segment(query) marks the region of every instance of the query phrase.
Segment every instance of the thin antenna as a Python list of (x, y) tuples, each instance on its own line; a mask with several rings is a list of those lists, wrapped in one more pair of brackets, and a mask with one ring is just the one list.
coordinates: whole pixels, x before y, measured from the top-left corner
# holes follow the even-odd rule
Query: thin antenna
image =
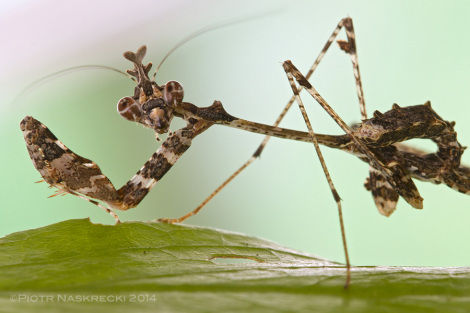
[(94, 69), (101, 69), (110, 70), (116, 72), (125, 76), (135, 81), (133, 77), (128, 74), (124, 72), (109, 66), (99, 65), (81, 65), (72, 67), (52, 73), (42, 77), (34, 81), (25, 87), (18, 95), (13, 101), (12, 104), (19, 103), (21, 98), (26, 94), (32, 89), (41, 83), (56, 76), (57, 76), (78, 70), (87, 68)]
[(175, 50), (183, 45), (189, 41), (205, 33), (209, 32), (213, 30), (219, 29), (237, 24), (242, 23), (253, 20), (280, 13), (282, 11), (279, 9), (275, 10), (259, 15), (254, 15), (250, 16), (240, 19), (234, 19), (214, 24), (208, 26), (200, 29), (185, 37), (170, 50), (164, 57), (158, 65), (153, 75), (153, 80), (155, 80), (156, 75), (159, 69), (164, 62)]

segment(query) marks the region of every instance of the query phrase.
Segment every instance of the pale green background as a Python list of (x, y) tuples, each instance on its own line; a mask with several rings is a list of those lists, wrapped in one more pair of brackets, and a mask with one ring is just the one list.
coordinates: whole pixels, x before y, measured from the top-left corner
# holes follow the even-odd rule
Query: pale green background
[[(30, 83), (50, 73), (76, 65), (93, 64), (107, 65), (123, 70), (131, 66), (120, 55), (145, 43), (150, 50), (146, 60), (158, 63), (168, 50), (188, 34), (212, 24), (254, 16), (258, 18), (204, 34), (180, 48), (170, 56), (157, 76), (157, 81), (179, 80), (185, 88), (185, 100), (203, 107), (220, 99), (230, 114), (259, 122), (272, 123), (291, 93), (280, 62), (289, 58), (301, 69), (306, 69), (314, 59), (341, 17), (352, 16), (356, 30), (360, 65), (369, 115), (375, 110), (386, 111), (395, 102), (403, 106), (418, 104), (431, 100), (436, 111), (447, 120), (456, 120), (460, 143), (470, 144), (469, 108), (470, 88), (470, 40), (468, 36), (470, 1), (202, 1), (90, 1), (38, 1), (10, 7), (3, 4), (0, 19), (2, 46), (0, 66), (0, 139), (1, 189), (0, 234), (29, 229), (68, 219), (90, 217), (93, 222), (112, 223), (112, 218), (96, 207), (71, 195), (47, 199), (53, 192), (44, 184), (33, 184), (41, 178), (29, 159), (19, 127), (20, 120), (26, 115), (32, 115), (44, 123), (72, 150), (95, 161), (118, 188), (135, 173), (157, 148), (152, 131), (125, 121), (116, 114), (115, 106), (120, 97), (133, 94), (133, 82), (113, 72), (85, 69), (42, 82), (13, 104), (14, 98)], [(344, 261), (336, 209), (312, 145), (273, 139), (261, 158), (188, 223), (241, 232), (261, 237), (332, 260)], [(368, 165), (342, 152), (323, 149), (325, 158), (342, 199), (352, 263), (356, 265), (407, 265), (470, 266), (469, 236), (470, 198), (446, 187), (416, 182), (425, 201), (423, 212), (413, 209), (401, 200), (393, 217), (386, 218), (378, 214), (369, 193), (363, 187)], [(194, 140), (192, 147), (137, 208), (120, 214), (122, 220), (147, 220), (163, 217), (177, 217), (195, 208), (206, 196), (247, 159), (262, 140), (262, 136), (220, 126), (216, 126)], [(359, 121), (359, 113), (349, 58), (334, 46), (311, 81), (348, 124)], [(311, 118), (318, 132), (340, 134), (341, 130), (309, 99)], [(305, 130), (299, 112), (295, 107), (283, 126)], [(462, 160), (470, 164), (469, 153)]]

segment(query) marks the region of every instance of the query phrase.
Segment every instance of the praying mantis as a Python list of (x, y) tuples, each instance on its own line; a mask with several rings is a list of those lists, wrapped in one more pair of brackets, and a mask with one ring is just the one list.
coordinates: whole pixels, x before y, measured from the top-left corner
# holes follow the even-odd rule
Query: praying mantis
[[(382, 215), (389, 216), (394, 212), (399, 197), (403, 198), (412, 208), (423, 209), (423, 200), (412, 179), (446, 185), (462, 193), (470, 194), (470, 169), (460, 164), (464, 149), (457, 140), (457, 135), (454, 129), (455, 123), (446, 121), (436, 113), (429, 102), (420, 105), (404, 107), (394, 104), (391, 110), (383, 113), (375, 111), (371, 119), (367, 116), (357, 54), (354, 29), (351, 18), (345, 18), (340, 21), (307, 74), (303, 76), (291, 61), (284, 61), (283, 66), (294, 95), (290, 100), (273, 126), (242, 119), (229, 114), (219, 100), (208, 107), (200, 107), (184, 100), (184, 88), (178, 81), (171, 81), (159, 86), (149, 75), (152, 65), (142, 63), (148, 47), (142, 46), (135, 52), (125, 52), (123, 56), (135, 66), (127, 72), (137, 81), (133, 96), (123, 97), (117, 104), (118, 113), (126, 120), (137, 123), (153, 130), (157, 136), (168, 133), (168, 137), (136, 174), (119, 189), (115, 188), (96, 163), (71, 151), (43, 124), (31, 116), (26, 116), (20, 124), (31, 160), (46, 183), (57, 188), (57, 194), (72, 194), (93, 203), (109, 213), (119, 222), (119, 218), (113, 210), (127, 210), (137, 206), (191, 145), (195, 138), (214, 125), (222, 125), (265, 135), (265, 139), (249, 160), (217, 189), (196, 209), (177, 219), (159, 219), (171, 223), (181, 222), (200, 211), (206, 203), (259, 156), (271, 136), (313, 143), (319, 158), (334, 199), (338, 207), (347, 272), (346, 287), (350, 280), (350, 265), (341, 206), (341, 200), (331, 178), (320, 150), (319, 145), (342, 150), (369, 164), (369, 176), (364, 187), (372, 193), (376, 207)], [(355, 77), (362, 122), (353, 128), (349, 127), (308, 81), (310, 77), (343, 27), (346, 31), (348, 41), (338, 41), (341, 50), (350, 55)], [(315, 134), (307, 116), (299, 92), (302, 87), (314, 98), (342, 129), (346, 135)], [(284, 115), (294, 102), (298, 103), (309, 132), (303, 132), (278, 127)], [(416, 138), (430, 139), (438, 145), (437, 153), (428, 153), (401, 142)], [(182, 118), (187, 125), (175, 131), (169, 131), (173, 118)]]

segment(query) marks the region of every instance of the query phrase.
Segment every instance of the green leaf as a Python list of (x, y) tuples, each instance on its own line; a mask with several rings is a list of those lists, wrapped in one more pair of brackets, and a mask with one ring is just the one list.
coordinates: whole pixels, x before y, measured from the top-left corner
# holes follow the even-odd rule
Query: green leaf
[[(186, 312), (319, 312), (466, 312), (470, 305), (470, 268), (353, 267), (352, 286), (344, 291), (345, 271), (343, 266), (329, 262), (259, 239), (212, 229), (157, 223), (131, 222), (113, 226), (92, 224), (88, 219), (66, 221), (41, 228), (12, 234), (0, 239), (0, 296), (1, 310), (13, 312), (81, 312), (91, 310), (103, 312), (155, 311)], [(234, 262), (218, 262), (221, 260), (238, 261)]]

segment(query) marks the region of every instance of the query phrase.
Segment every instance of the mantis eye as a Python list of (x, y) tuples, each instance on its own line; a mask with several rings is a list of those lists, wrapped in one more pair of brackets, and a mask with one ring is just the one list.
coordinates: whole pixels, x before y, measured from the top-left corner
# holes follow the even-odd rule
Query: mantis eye
[(174, 106), (182, 101), (184, 95), (184, 91), (182, 86), (179, 82), (175, 81), (170, 81), (165, 84), (163, 92), (163, 97), (167, 103), (168, 104)]
[(124, 118), (130, 121), (132, 121), (139, 122), (142, 116), (142, 109), (140, 103), (134, 99), (130, 97), (124, 97), (119, 100), (117, 107), (117, 110), (120, 115)]

